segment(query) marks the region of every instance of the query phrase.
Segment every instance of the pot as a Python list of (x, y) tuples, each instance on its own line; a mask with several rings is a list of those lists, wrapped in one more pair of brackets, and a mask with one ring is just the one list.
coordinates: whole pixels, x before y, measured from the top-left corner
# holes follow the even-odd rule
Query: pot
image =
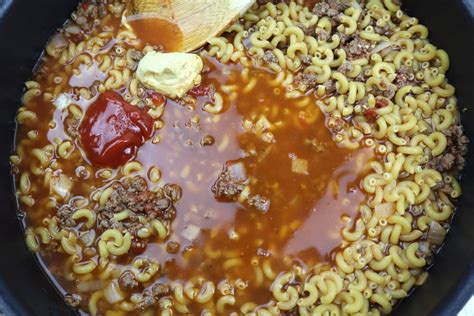
[[(15, 112), (19, 106), (24, 82), (31, 76), (31, 72), (48, 38), (66, 20), (77, 5), (78, 0), (0, 0), (0, 119), (0, 168), (2, 176), (0, 180), (0, 267), (0, 315), (75, 315), (62, 300), (34, 257), (26, 248), (20, 223), (17, 213), (9, 161), (14, 142)], [(470, 158), (462, 180), (464, 194), (459, 203), (451, 230), (430, 271), (430, 276), (425, 284), (400, 303), (393, 315), (455, 315), (465, 303), (474, 293), (474, 161)], [(457, 94), (461, 108), (466, 107), (470, 109), (462, 116), (467, 135), (472, 141), (470, 150), (474, 153), (474, 110), (470, 108), (474, 103), (474, 64), (472, 58), (474, 51), (474, 1), (470, 0), (406, 0), (404, 9), (429, 27), (431, 40), (438, 46), (446, 50), (451, 58), (451, 69), (448, 75), (450, 80), (457, 88)]]

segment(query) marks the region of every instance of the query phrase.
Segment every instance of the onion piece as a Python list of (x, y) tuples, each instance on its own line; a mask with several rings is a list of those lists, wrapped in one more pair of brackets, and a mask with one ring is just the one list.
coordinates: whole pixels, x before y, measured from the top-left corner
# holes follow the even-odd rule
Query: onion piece
[(70, 194), (70, 190), (72, 189), (73, 183), (72, 179), (62, 174), (61, 174), (57, 177), (53, 177), (52, 181), (53, 183), (52, 187), (54, 191), (59, 197), (64, 199), (68, 197)]
[(63, 93), (62, 93), (58, 95), (53, 102), (53, 103), (57, 109), (62, 110), (68, 107), (72, 100), (69, 96)]
[(309, 173), (308, 168), (309, 170), (308, 163), (309, 165), (308, 160), (297, 158), (296, 158), (292, 160), (292, 165), (291, 169), (293, 173), (301, 174), (304, 175), (308, 175)]
[(245, 166), (243, 162), (229, 162), (227, 166), (227, 170), (232, 181), (239, 182), (245, 182), (247, 179), (247, 175)]
[(430, 243), (431, 244), (435, 245), (440, 246), (443, 242), (447, 233), (446, 230), (441, 224), (434, 220), (432, 220), (430, 224), (428, 233), (427, 234), (427, 239)]
[(113, 281), (109, 283), (109, 284), (104, 290), (104, 296), (108, 302), (108, 303), (113, 304), (120, 302), (124, 300), (124, 296), (118, 285), (116, 281)]
[(84, 244), (84, 245), (88, 247), (92, 245), (94, 242), (96, 237), (96, 233), (95, 230), (90, 230), (80, 234), (80, 239)]
[(56, 58), (59, 57), (60, 53), (68, 46), (68, 42), (62, 33), (57, 33), (51, 37), (49, 42), (46, 48), (46, 52), (51, 56)]
[(199, 235), (201, 230), (200, 228), (194, 225), (188, 225), (182, 230), (181, 234), (183, 237), (190, 241), (194, 241)]
[(392, 44), (390, 41), (383, 41), (375, 46), (373, 50), (370, 52), (374, 54), (375, 53), (381, 52), (383, 50), (393, 45)]
[(380, 219), (385, 219), (392, 215), (393, 215), (395, 207), (394, 203), (383, 203), (375, 206), (375, 215)]

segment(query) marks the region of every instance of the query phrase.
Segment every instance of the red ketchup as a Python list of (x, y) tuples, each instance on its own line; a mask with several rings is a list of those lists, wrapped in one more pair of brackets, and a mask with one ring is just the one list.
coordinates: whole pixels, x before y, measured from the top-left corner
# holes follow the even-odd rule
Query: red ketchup
[(87, 110), (79, 130), (82, 144), (89, 160), (94, 164), (112, 167), (117, 167), (134, 158), (139, 147), (152, 136), (154, 120), (146, 111), (131, 105), (124, 101), (120, 95), (114, 92), (108, 91), (101, 94), (95, 102), (91, 104)]

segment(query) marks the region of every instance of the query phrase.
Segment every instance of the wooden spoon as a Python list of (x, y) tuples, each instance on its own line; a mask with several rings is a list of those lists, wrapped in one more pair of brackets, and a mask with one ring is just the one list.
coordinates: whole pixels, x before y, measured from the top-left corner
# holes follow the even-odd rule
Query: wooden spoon
[(229, 26), (245, 13), (257, 0), (134, 0), (131, 9), (130, 7), (131, 14), (126, 20), (141, 39), (151, 44), (162, 45), (166, 51), (175, 51), (188, 52), (196, 49), (203, 45), (211, 38), (220, 34)]

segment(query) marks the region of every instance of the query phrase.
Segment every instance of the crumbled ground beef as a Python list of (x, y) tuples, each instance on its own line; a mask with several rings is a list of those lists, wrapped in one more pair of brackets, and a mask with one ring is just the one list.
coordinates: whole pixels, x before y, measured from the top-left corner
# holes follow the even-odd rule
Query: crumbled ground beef
[(158, 299), (165, 296), (169, 295), (171, 291), (170, 286), (165, 284), (159, 283), (156, 284), (152, 286), (151, 292), (152, 296)]
[(328, 0), (326, 1), (320, 2), (316, 4), (315, 5), (313, 9), (313, 13), (321, 17), (322, 16), (326, 16), (333, 17), (337, 15), (342, 12), (350, 6), (351, 1), (349, 0)]
[(364, 39), (359, 38), (361, 37), (356, 36), (351, 40), (346, 43), (342, 48), (346, 51), (348, 60), (360, 59), (358, 58), (368, 57), (369, 54), (373, 49), (375, 47), (373, 43)]
[(316, 38), (321, 41), (325, 41), (326, 42), (330, 40), (331, 36), (331, 34), (330, 33), (325, 31), (324, 29), (320, 28), (316, 28), (315, 31)]
[(66, 303), (67, 304), (73, 308), (75, 308), (79, 307), (82, 303), (82, 298), (80, 295), (76, 294), (67, 294), (64, 296), (64, 300)]
[(249, 205), (257, 210), (262, 213), (267, 213), (271, 205), (271, 201), (268, 198), (264, 197), (261, 196), (257, 194), (257, 195), (250, 197), (247, 202)]
[(257, 250), (257, 256), (264, 257), (269, 257), (271, 256), (271, 252), (267, 249), (259, 248)]
[(265, 64), (267, 64), (278, 63), (278, 59), (274, 53), (273, 55), (273, 52), (269, 50), (267, 50), (262, 57), (261, 55), (261, 61)]
[(416, 81), (412, 68), (407, 67), (406, 65), (402, 65), (397, 71), (397, 76), (394, 81), (394, 84), (399, 88), (403, 87), (403, 86), (416, 84)]
[(146, 290), (143, 294), (143, 296), (141, 300), (137, 305), (137, 306), (140, 311), (144, 311), (153, 306), (157, 304), (160, 298), (168, 295), (172, 292), (169, 286), (164, 284), (158, 283), (153, 286), (151, 290)]
[(140, 283), (136, 280), (135, 276), (132, 272), (127, 270), (128, 271), (123, 272), (120, 277), (119, 280), (119, 285), (122, 290), (130, 292), (135, 291), (140, 288)]
[(463, 131), (463, 127), (458, 124), (451, 127), (444, 132), (446, 136), (448, 141), (446, 150), (441, 156), (435, 157), (426, 164), (426, 167), (434, 169), (440, 172), (453, 171), (460, 171), (464, 168), (468, 151), (469, 140)]
[(342, 66), (339, 66), (338, 71), (345, 75), (346, 75), (352, 71), (354, 70), (354, 65), (353, 67), (352, 63), (345, 61), (345, 62), (340, 65)]
[(72, 227), (76, 226), (76, 221), (73, 219), (71, 217), (74, 211), (74, 208), (67, 204), (60, 207), (57, 212), (57, 216), (59, 221), (59, 224), (64, 227)]
[[(235, 201), (239, 196), (245, 188), (246, 183), (247, 181), (245, 173), (245, 167), (242, 162), (227, 162), (222, 171), (219, 175), (217, 180), (214, 184), (211, 189), (214, 194), (215, 198), (219, 200), (230, 201)], [(238, 169), (242, 170), (242, 175), (232, 172), (232, 170), (238, 170)]]
[(71, 138), (75, 139), (79, 137), (79, 130), (80, 120), (77, 118), (71, 116), (71, 117), (66, 118), (64, 122), (65, 129), (67, 133)]
[[(164, 188), (154, 192), (148, 189), (146, 181), (139, 176), (134, 178), (128, 178), (121, 182), (112, 185), (113, 191), (107, 202), (97, 210), (98, 216), (98, 227), (104, 230), (111, 228), (115, 228), (121, 230), (125, 229), (131, 233), (134, 237), (140, 228), (144, 227), (145, 223), (139, 220), (139, 216), (149, 221), (158, 218), (167, 221), (173, 221), (176, 215), (176, 210), (174, 206), (181, 198), (181, 189), (178, 185), (172, 184), (167, 184)], [(113, 216), (125, 210), (129, 210), (129, 218), (118, 222)], [(133, 239), (133, 245), (139, 249), (145, 247), (143, 240)]]
[(300, 88), (304, 90), (306, 90), (311, 89), (315, 87), (317, 83), (317, 74), (299, 72), (296, 76), (294, 80), (296, 85)]
[(178, 252), (180, 248), (180, 244), (178, 242), (174, 241), (168, 241), (166, 245), (166, 251), (171, 254), (174, 254)]
[(300, 57), (301, 59), (301, 61), (303, 65), (308, 66), (312, 64), (312, 56), (308, 55), (304, 55)]
[(170, 198), (172, 202), (176, 203), (181, 199), (182, 195), (182, 190), (180, 186), (176, 184), (167, 184), (166, 186), (165, 184), (164, 190), (165, 192), (167, 197)]
[(215, 142), (215, 140), (213, 136), (209, 135), (205, 135), (201, 140), (200, 144), (204, 147), (207, 146), (212, 146)]

